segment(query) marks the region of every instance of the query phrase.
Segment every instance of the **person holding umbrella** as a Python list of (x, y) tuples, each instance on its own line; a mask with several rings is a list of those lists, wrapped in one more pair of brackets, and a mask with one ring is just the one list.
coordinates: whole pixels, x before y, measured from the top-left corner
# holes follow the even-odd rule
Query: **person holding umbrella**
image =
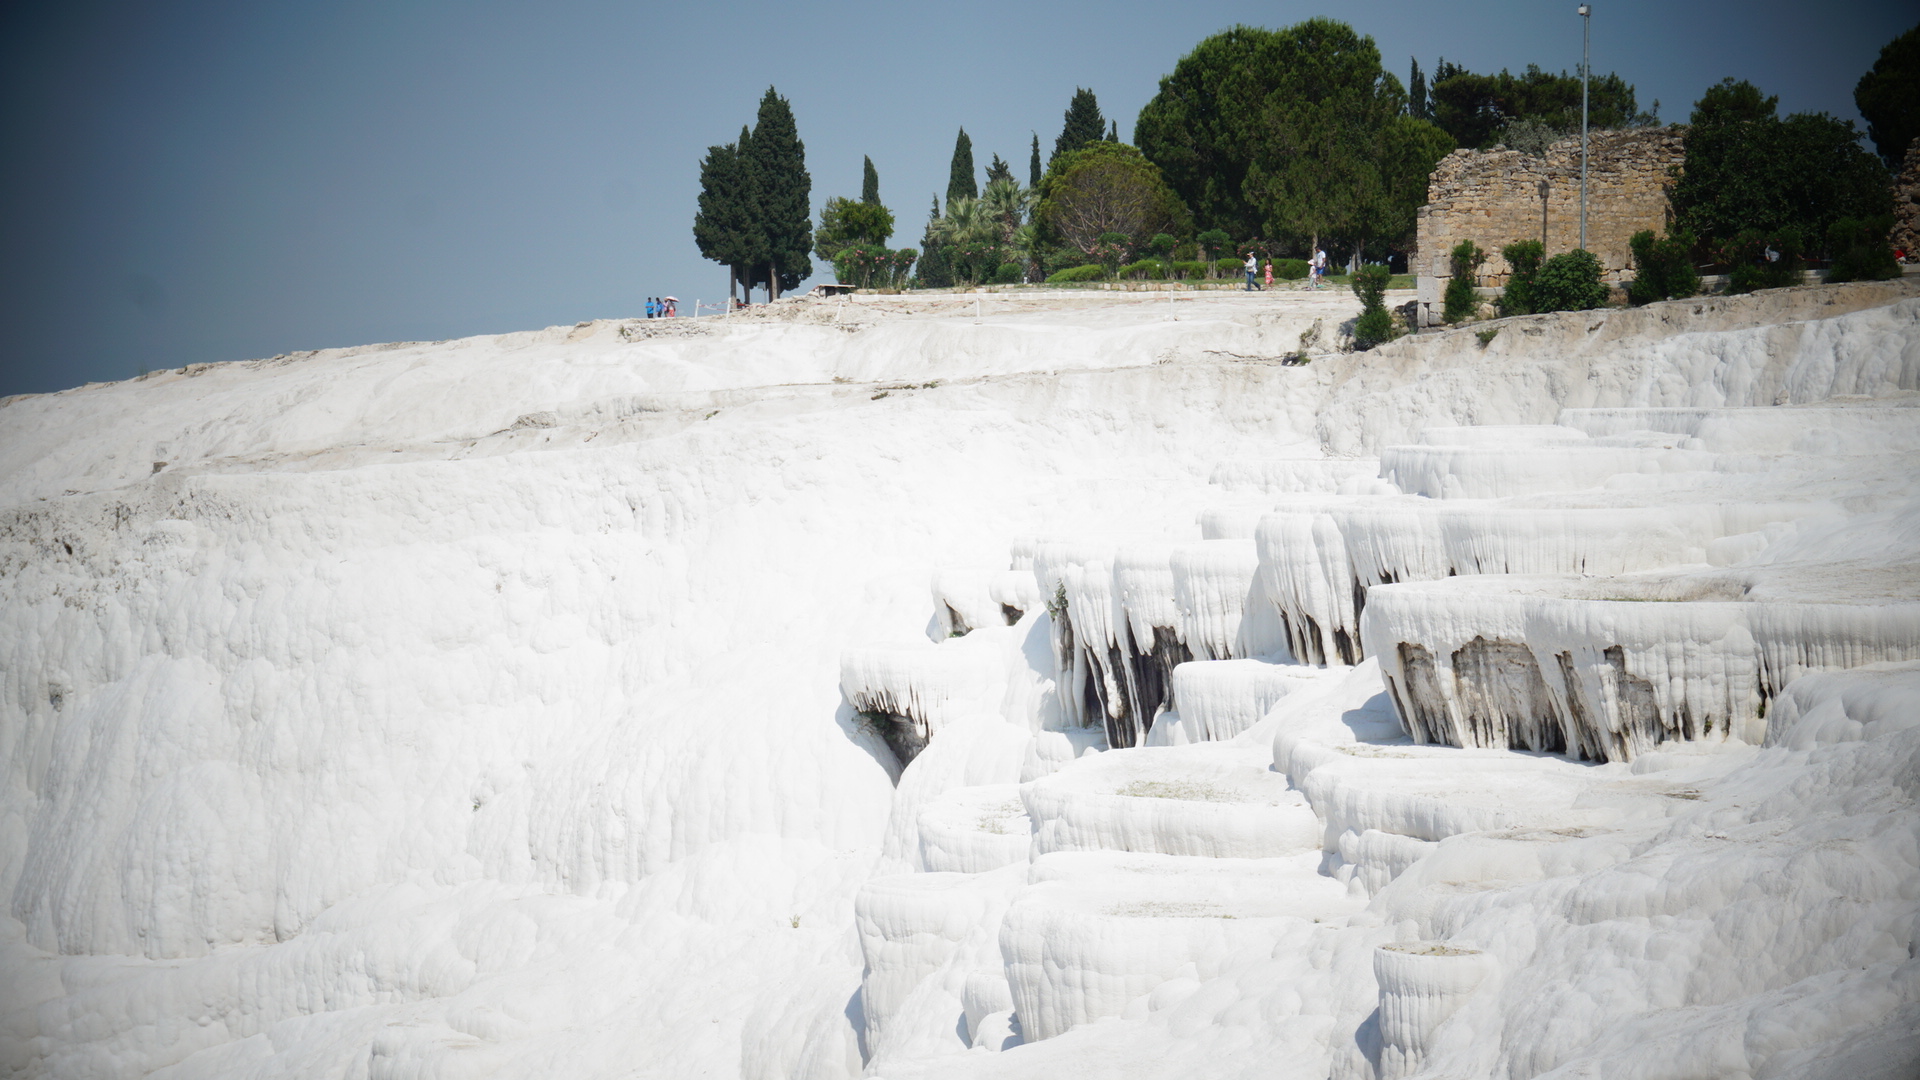
[(677, 298), (670, 296), (661, 297), (663, 317), (674, 317), (677, 313)]

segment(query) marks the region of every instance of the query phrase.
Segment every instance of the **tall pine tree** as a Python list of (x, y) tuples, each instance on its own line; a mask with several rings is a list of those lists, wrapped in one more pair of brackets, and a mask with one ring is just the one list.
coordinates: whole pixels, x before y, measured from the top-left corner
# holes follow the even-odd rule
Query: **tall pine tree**
[(997, 180), (1013, 181), (1013, 177), (1010, 164), (1001, 159), (996, 152), (992, 157), (986, 173), (986, 182), (989, 187)]
[(1032, 136), (1031, 154), (1029, 169), (1030, 175), (1029, 188), (1037, 189), (1040, 183), (1042, 172), (1039, 143), (1036, 131)]
[(974, 174), (974, 166), (971, 139), (962, 127), (958, 134), (950, 168), (950, 178), (946, 197), (949, 208), (960, 198), (977, 198), (979, 193)]
[(1065, 113), (1062, 133), (1057, 139), (1048, 163), (1064, 154), (1081, 148), (1090, 142), (1101, 141), (1106, 134), (1107, 124), (1099, 109), (1095, 95), (1090, 89), (1078, 88)]
[(1408, 94), (1408, 115), (1418, 119), (1430, 119), (1429, 112), (1426, 78), (1418, 63), (1416, 58), (1412, 58)]
[(863, 158), (863, 181), (861, 202), (872, 205), (880, 205), (880, 200), (877, 172), (869, 156)]
[(700, 167), (701, 192), (694, 227), (695, 241), (702, 256), (729, 267), (729, 297), (733, 298), (735, 285), (751, 281), (750, 267), (765, 261), (766, 241), (758, 222), (759, 187), (745, 149), (751, 147), (751, 133), (743, 125), (738, 142), (710, 148)]
[(762, 99), (746, 156), (760, 186), (757, 219), (766, 239), (766, 247), (751, 279), (768, 287), (771, 300), (811, 275), (811, 230), (810, 177), (805, 167), (804, 146), (799, 138), (789, 103), (771, 85)]
[(920, 287), (943, 287), (952, 284), (951, 271), (945, 245), (936, 233), (937, 226), (942, 216), (940, 196), (934, 194), (928, 220), (923, 236), (921, 254), (916, 267), (916, 277)]

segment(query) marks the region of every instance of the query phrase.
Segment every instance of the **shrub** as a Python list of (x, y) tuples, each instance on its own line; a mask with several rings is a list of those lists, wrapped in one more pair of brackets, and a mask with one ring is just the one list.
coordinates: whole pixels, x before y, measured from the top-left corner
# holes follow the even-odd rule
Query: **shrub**
[(996, 268), (992, 280), (994, 284), (1000, 285), (1017, 284), (1023, 280), (1024, 274), (1022, 267), (1016, 263), (1003, 263)]
[(1888, 239), (1892, 226), (1891, 215), (1871, 218), (1842, 218), (1829, 228), (1828, 245), (1834, 261), (1826, 281), (1833, 283), (1861, 280), (1887, 280), (1901, 276)]
[(1119, 273), (1122, 277), (1141, 280), (1162, 280), (1166, 275), (1167, 264), (1156, 258), (1147, 258), (1126, 265), (1120, 268)]
[(1149, 242), (1148, 249), (1151, 253), (1163, 259), (1170, 259), (1177, 242), (1175, 237), (1166, 233), (1160, 233), (1153, 236)]
[(832, 261), (836, 277), (839, 282), (862, 288), (896, 288), (905, 283), (919, 254), (913, 249), (907, 248), (892, 250), (877, 244), (857, 244), (837, 252)]
[(1664, 240), (1656, 240), (1653, 231), (1643, 230), (1631, 236), (1630, 246), (1637, 269), (1635, 278), (1629, 289), (1629, 299), (1636, 305), (1667, 299), (1680, 299), (1693, 296), (1699, 291), (1700, 278), (1690, 259), (1695, 238), (1683, 232), (1672, 234)]
[(1300, 280), (1307, 277), (1309, 268), (1306, 259), (1274, 259), (1273, 264), (1274, 277), (1278, 280)]
[(1210, 229), (1199, 234), (1196, 238), (1196, 245), (1203, 250), (1208, 260), (1220, 260), (1219, 252), (1231, 246), (1231, 237), (1225, 232), (1218, 229)]
[(1106, 276), (1106, 267), (1096, 264), (1090, 264), (1057, 271), (1046, 279), (1047, 284), (1066, 284), (1092, 282), (1104, 280)]
[(1487, 255), (1470, 240), (1463, 240), (1450, 251), (1450, 278), (1444, 294), (1443, 317), (1450, 324), (1462, 322), (1473, 317), (1479, 306), (1478, 298), (1474, 291), (1476, 274)]
[(1207, 275), (1208, 264), (1201, 261), (1176, 261), (1172, 265), (1175, 276), (1189, 280), (1203, 280)]
[[(1721, 259), (1730, 266), (1728, 293), (1746, 293), (1759, 289), (1783, 287), (1799, 283), (1802, 264), (1803, 238), (1797, 229), (1785, 228), (1771, 232), (1752, 229), (1743, 231), (1721, 250)], [(1769, 249), (1779, 256), (1773, 260), (1766, 257)]]
[(1395, 329), (1392, 315), (1384, 306), (1384, 295), (1391, 278), (1391, 270), (1384, 265), (1370, 264), (1362, 267), (1351, 276), (1351, 287), (1362, 303), (1364, 309), (1355, 324), (1354, 343), (1357, 348), (1364, 350), (1393, 339)]
[(1541, 269), (1533, 284), (1534, 301), (1537, 311), (1544, 312), (1591, 309), (1604, 306), (1608, 298), (1608, 288), (1600, 280), (1600, 264), (1592, 253), (1583, 249), (1575, 249), (1550, 258)]
[(1043, 278), (1061, 270), (1072, 269), (1085, 264), (1085, 254), (1069, 248), (1062, 248), (1046, 252), (1041, 261), (1041, 273)]
[(1228, 257), (1219, 259), (1214, 263), (1216, 275), (1223, 277), (1234, 278), (1239, 276), (1243, 273), (1244, 259)]
[(1535, 293), (1535, 285), (1544, 257), (1544, 245), (1538, 240), (1522, 240), (1502, 247), (1500, 253), (1510, 266), (1510, 274), (1499, 303), (1500, 315), (1507, 316), (1530, 314), (1540, 310)]
[(1118, 232), (1107, 232), (1101, 234), (1088, 253), (1107, 267), (1108, 276), (1116, 275), (1129, 245), (1128, 237)]

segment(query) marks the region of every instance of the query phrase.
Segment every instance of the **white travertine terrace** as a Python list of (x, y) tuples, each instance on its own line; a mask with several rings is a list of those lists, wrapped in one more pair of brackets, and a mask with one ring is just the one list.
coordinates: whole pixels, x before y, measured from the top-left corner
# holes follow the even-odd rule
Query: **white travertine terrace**
[(740, 1076), (749, 1080), (1052, 1080), (1907, 1076), (1920, 1072), (1920, 480), (1920, 289), (1896, 281), (1507, 320), (1490, 342), (1462, 329), (1282, 365), (1311, 327), (1354, 314), (1343, 293), (909, 296), (781, 304), (732, 320), (629, 322), (220, 365), (0, 404), (0, 1072), (23, 1076)]
[[(1310, 1054), (1300, 1076), (1532, 1075), (1581, 1053), (1553, 1035), (1502, 1073), (1496, 1046), (1517, 1036), (1483, 1010), (1533, 1011), (1515, 1000), (1509, 965), (1545, 963), (1489, 924), (1475, 935), (1473, 895), (1525, 897), (1528, 882), (1602, 879), (1646, 844), (1691, 844), (1719, 795), (1774, 785), (1769, 744), (1813, 753), (1809, 739), (1871, 740), (1919, 730), (1920, 699), (1896, 710), (1900, 686), (1919, 687), (1920, 635), (1920, 496), (1904, 457), (1920, 447), (1920, 404), (1909, 363), (1884, 365), (1872, 399), (1767, 407), (1623, 405), (1557, 410), (1552, 423), (1429, 428), (1380, 451), (1379, 480), (1353, 466), (1265, 460), (1214, 469), (1221, 497), (1195, 519), (1202, 542), (1087, 549), (1064, 575), (1065, 611), (1089, 671), (1120, 673), (1103, 694), (1143, 721), (1141, 699), (1123, 686), (1168, 629), (1193, 659), (1172, 666), (1159, 715), (1112, 750), (1049, 769), (1020, 785), (1037, 860), (1001, 922), (1007, 990), (976, 971), (976, 996), (1010, 1012), (965, 1018), (994, 1056), (887, 1068), (884, 1075), (1163, 1075), (1092, 1044), (1128, 1021), (1124, 1044), (1145, 1055), (1176, 1044), (1202, 1015), (1218, 1026), (1249, 985), (1208, 964), (1235, 954), (1333, 998), (1340, 995), (1280, 958), (1298, 954), (1375, 992), (1314, 1010), (1295, 1000), (1279, 1008), (1351, 1033)], [(1870, 948), (1863, 981), (1877, 1003), (1849, 1013), (1866, 1038), (1850, 1061), (1920, 1060), (1898, 1017), (1920, 1013), (1920, 993), (1879, 991), (1884, 965), (1907, 953)], [(1241, 874), (1275, 875), (1258, 896), (1284, 904), (1294, 881), (1323, 891), (1307, 930), (1284, 914), (1231, 910)], [(1248, 739), (1272, 742), (1270, 778), (1249, 770)], [(1750, 989), (1729, 982), (1694, 1007), (1721, 1008)], [(1674, 896), (1665, 910), (1682, 919), (1709, 897)], [(1903, 894), (1888, 877), (1869, 903), (1894, 906)], [(1912, 883), (1920, 866), (1906, 849), (1897, 875)], [(1251, 630), (1255, 612), (1272, 615), (1264, 639)], [(1060, 1048), (1025, 1060), (1011, 1046)], [(1215, 1012), (1194, 1011), (1207, 992), (1220, 994)], [(1312, 874), (1288, 861), (1318, 851)]]

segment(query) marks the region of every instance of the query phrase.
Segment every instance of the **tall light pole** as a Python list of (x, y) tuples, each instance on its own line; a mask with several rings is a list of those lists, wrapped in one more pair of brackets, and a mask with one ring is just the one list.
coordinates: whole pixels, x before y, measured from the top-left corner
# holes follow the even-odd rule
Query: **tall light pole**
[(1590, 40), (1591, 6), (1585, 3), (1578, 5), (1577, 12), (1583, 20), (1582, 101), (1582, 161), (1580, 191), (1580, 249), (1587, 249), (1587, 189), (1588, 167), (1588, 87), (1590, 71)]

